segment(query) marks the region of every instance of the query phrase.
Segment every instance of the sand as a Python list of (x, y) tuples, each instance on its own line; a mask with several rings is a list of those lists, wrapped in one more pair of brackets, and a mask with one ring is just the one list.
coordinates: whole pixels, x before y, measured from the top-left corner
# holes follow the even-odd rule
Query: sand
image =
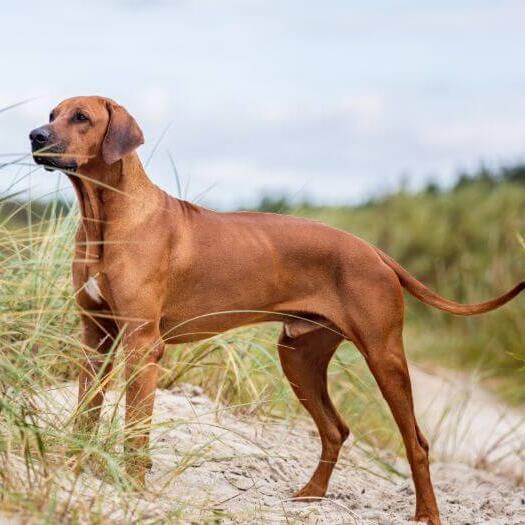
[(417, 414), (423, 429), (432, 444), (432, 455), (441, 461), (452, 462), (462, 462), (489, 470), (517, 480), (525, 481), (525, 411), (510, 408), (481, 387), (476, 376), (441, 370), (437, 373), (431, 374), (413, 366), (411, 373)]
[[(76, 482), (74, 496), (77, 501), (89, 502), (95, 493), (104, 493), (105, 517), (113, 523), (191, 523), (219, 523), (408, 524), (414, 510), (415, 501), (411, 478), (388, 473), (371, 458), (365, 448), (356, 446), (350, 438), (344, 447), (326, 498), (314, 503), (291, 502), (288, 497), (307, 481), (317, 462), (320, 447), (313, 425), (306, 419), (297, 419), (290, 423), (279, 421), (264, 421), (212, 402), (199, 388), (183, 384), (172, 390), (158, 390), (154, 417), (155, 429), (152, 436), (153, 466), (147, 478), (148, 491), (140, 496), (116, 494), (112, 486), (85, 472)], [(459, 424), (457, 447), (441, 440), (435, 432), (432, 472), (437, 496), (444, 523), (458, 525), (477, 524), (506, 525), (525, 524), (525, 491), (520, 481), (520, 455), (509, 446), (510, 463), (487, 459), (481, 463), (478, 455), (493, 434), (495, 440), (502, 439), (489, 424), (503, 409), (496, 400), (461, 379), (445, 379), (413, 369), (416, 398), (421, 418), (432, 436), (436, 428), (458, 429), (458, 396), (467, 386), (477, 404), (465, 408), (471, 424)], [(75, 404), (76, 385), (67, 384), (46, 393), (52, 400), (53, 418), (67, 418)], [(69, 497), (74, 478), (71, 473), (63, 473), (63, 498)], [(0, 516), (0, 523), (18, 523), (16, 515)], [(404, 461), (398, 459), (395, 467), (408, 476), (408, 467)], [(499, 417), (512, 425), (520, 414), (511, 412), (510, 419)], [(517, 435), (522, 436), (522, 425)]]
[[(295, 503), (286, 499), (308, 478), (316, 464), (319, 452), (319, 444), (311, 426), (303, 423), (291, 427), (279, 422), (260, 422), (248, 417), (244, 419), (214, 405), (197, 389), (185, 385), (171, 392), (161, 392), (158, 398), (156, 420), (187, 418), (191, 423), (168, 428), (156, 435), (157, 442), (163, 446), (156, 452), (154, 464), (149, 480), (153, 484), (170, 477), (170, 471), (193, 450), (205, 455), (169, 484), (174, 499), (166, 503), (167, 508), (176, 502), (216, 509), (231, 516), (231, 521), (239, 523), (323, 523), (408, 524), (414, 509), (414, 496), (411, 480), (398, 477), (389, 478), (367, 454), (350, 443), (344, 448), (325, 501), (313, 503)], [(463, 464), (435, 462), (431, 468), (444, 523), (457, 524), (525, 524), (525, 491), (509, 476), (505, 477)], [(402, 471), (408, 472), (407, 465), (400, 461), (397, 466)]]

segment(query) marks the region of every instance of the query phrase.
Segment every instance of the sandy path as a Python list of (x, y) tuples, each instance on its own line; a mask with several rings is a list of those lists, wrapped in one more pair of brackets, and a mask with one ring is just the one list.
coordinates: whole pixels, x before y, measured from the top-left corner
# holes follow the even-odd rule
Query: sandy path
[(413, 367), (411, 371), (417, 413), (423, 428), (431, 443), (433, 457), (446, 462), (460, 461), (475, 466), (481, 466), (495, 472), (521, 480), (525, 480), (525, 412), (511, 409), (500, 402), (478, 384), (475, 377), (440, 370), (440, 375), (431, 374)]
[[(125, 496), (126, 506), (136, 506), (135, 514), (123, 514), (118, 498), (112, 496), (112, 487), (84, 473), (76, 488), (76, 498), (87, 498), (101, 489), (107, 496), (107, 509), (113, 523), (136, 522), (139, 514), (141, 523), (209, 523), (212, 516), (215, 523), (287, 523), (336, 524), (340, 523), (408, 525), (414, 509), (414, 497), (411, 481), (398, 476), (389, 477), (365, 452), (354, 447), (350, 441), (344, 448), (326, 499), (315, 503), (290, 502), (287, 498), (307, 480), (317, 462), (320, 445), (312, 425), (306, 421), (298, 421), (292, 426), (282, 422), (269, 421), (263, 422), (214, 404), (196, 387), (182, 385), (171, 391), (163, 390), (158, 392), (154, 419), (157, 426), (153, 434), (153, 467), (148, 477), (149, 492), (135, 501), (129, 494)], [(434, 481), (444, 523), (459, 525), (475, 524), (506, 525), (525, 524), (525, 491), (508, 476), (503, 476), (458, 463), (435, 462), (432, 467)], [(76, 387), (72, 384), (53, 391), (55, 417), (65, 417), (74, 405)], [(430, 396), (431, 386), (439, 386), (434, 393), (443, 393), (443, 387), (438, 381), (417, 372), (413, 376), (421, 407), (421, 387)], [(407, 472), (407, 465), (399, 460), (397, 468)], [(434, 416), (428, 411), (427, 424), (432, 425)], [(57, 410), (57, 399), (63, 408)], [(464, 453), (469, 447), (460, 448)]]
[[(156, 454), (151, 480), (157, 482), (169, 476), (174, 466), (193, 450), (204, 452), (205, 459), (200, 459), (169, 484), (174, 498), (169, 505), (177, 501), (208, 508), (212, 505), (240, 523), (250, 522), (408, 524), (413, 511), (414, 497), (411, 482), (400, 478), (386, 479), (385, 474), (361, 451), (350, 445), (345, 448), (331, 484), (329, 496), (325, 502), (310, 504), (289, 502), (285, 499), (306, 480), (316, 464), (319, 451), (317, 439), (311, 430), (302, 425), (291, 428), (282, 423), (261, 423), (237, 417), (225, 410), (218, 410), (197, 390), (186, 387), (171, 392), (162, 392), (158, 400), (156, 418), (187, 418), (190, 423), (166, 430), (155, 437), (162, 447)], [(445, 523), (461, 524), (474, 523), (510, 525), (525, 523), (525, 493), (510, 480), (465, 465), (437, 463), (432, 468), (438, 498)]]

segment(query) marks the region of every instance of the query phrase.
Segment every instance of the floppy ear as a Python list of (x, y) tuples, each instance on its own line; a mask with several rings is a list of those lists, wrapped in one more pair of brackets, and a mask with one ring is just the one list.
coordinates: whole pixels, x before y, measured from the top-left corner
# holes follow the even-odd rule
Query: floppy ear
[(133, 117), (129, 114), (125, 108), (113, 102), (108, 102), (107, 107), (109, 114), (109, 120), (108, 125), (102, 146), (102, 155), (105, 162), (110, 165), (121, 159), (145, 142), (142, 131)]

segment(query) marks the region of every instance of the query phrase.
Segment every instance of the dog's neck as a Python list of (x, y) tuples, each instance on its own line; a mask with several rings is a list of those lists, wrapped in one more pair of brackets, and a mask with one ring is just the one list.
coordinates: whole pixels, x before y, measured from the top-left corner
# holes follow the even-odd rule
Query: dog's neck
[(81, 228), (83, 235), (77, 235), (77, 247), (86, 262), (96, 263), (102, 261), (105, 226), (113, 220), (117, 219), (119, 214), (132, 212), (139, 207), (144, 208), (144, 203), (152, 203), (156, 201), (160, 191), (147, 176), (137, 154), (133, 152), (110, 166), (103, 163), (93, 163), (86, 167), (79, 169), (78, 173), (68, 175), (73, 184), (78, 199), (81, 215)]

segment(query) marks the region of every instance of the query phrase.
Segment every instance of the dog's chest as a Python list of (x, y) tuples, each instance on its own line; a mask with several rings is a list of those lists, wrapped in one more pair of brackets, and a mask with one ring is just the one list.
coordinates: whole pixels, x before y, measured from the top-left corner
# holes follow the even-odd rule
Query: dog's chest
[(98, 276), (90, 276), (85, 283), (84, 288), (89, 297), (98, 303), (100, 303), (104, 300), (97, 277)]

